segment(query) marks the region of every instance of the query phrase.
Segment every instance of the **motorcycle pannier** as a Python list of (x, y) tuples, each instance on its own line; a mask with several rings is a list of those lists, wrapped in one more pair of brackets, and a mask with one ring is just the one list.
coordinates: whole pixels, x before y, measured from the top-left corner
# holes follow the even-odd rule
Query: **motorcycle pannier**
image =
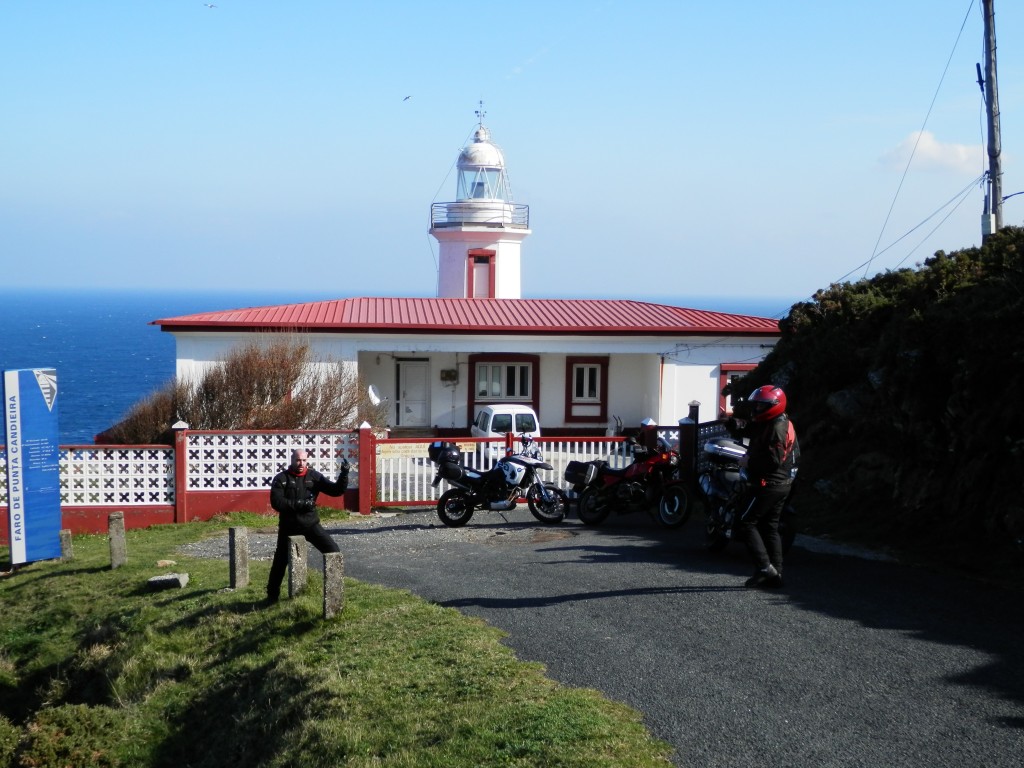
[(731, 439), (722, 437), (723, 438), (713, 438), (707, 441), (704, 446), (704, 451), (710, 460), (717, 464), (733, 464), (738, 462), (747, 452), (746, 446), (739, 442)]
[(591, 462), (569, 461), (564, 472), (564, 477), (565, 481), (573, 485), (589, 485), (594, 479), (598, 468)]
[(464, 468), (457, 463), (445, 461), (439, 464), (438, 473), (443, 479), (450, 481), (456, 481), (462, 479), (464, 472)]
[(430, 461), (434, 463), (458, 463), (461, 455), (455, 443), (444, 441), (434, 441), (428, 447), (428, 456)]

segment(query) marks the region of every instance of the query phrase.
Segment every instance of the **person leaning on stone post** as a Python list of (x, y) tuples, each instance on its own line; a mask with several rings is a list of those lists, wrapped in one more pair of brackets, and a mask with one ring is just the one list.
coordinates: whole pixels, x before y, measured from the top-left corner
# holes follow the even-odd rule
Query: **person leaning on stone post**
[(272, 508), (280, 514), (276, 548), (267, 585), (267, 603), (275, 603), (279, 599), (281, 586), (288, 562), (290, 537), (301, 535), (322, 553), (339, 552), (340, 548), (322, 526), (317, 512), (316, 501), (320, 492), (334, 497), (343, 495), (348, 485), (349, 463), (345, 458), (341, 458), (341, 469), (335, 482), (329, 481), (318, 471), (309, 467), (307, 450), (297, 449), (292, 452), (289, 467), (274, 477), (271, 484), (270, 499)]

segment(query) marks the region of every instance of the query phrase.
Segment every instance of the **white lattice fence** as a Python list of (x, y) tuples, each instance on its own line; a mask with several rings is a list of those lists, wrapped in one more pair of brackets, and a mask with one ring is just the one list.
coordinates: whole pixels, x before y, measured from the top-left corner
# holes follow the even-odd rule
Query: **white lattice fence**
[[(342, 456), (352, 463), (350, 486), (358, 485), (358, 432), (188, 432), (186, 442), (186, 487), (187, 492), (246, 490), (268, 488), (273, 477), (289, 464), (291, 451), (300, 447), (309, 453), (310, 465), (333, 480), (337, 475)], [(60, 449), (59, 465), (61, 505), (75, 507), (140, 506), (166, 506), (175, 504), (175, 448), (168, 446), (75, 446)], [(0, 506), (7, 506), (8, 488), (5, 454), (0, 448)]]
[[(60, 500), (63, 506), (83, 507), (122, 506), (165, 506), (174, 504), (174, 450), (168, 446), (134, 446), (130, 447), (76, 446), (59, 449)], [(0, 506), (6, 506), (8, 499), (7, 471), (5, 453), (0, 450)]]
[(308, 453), (310, 465), (332, 480), (337, 476), (341, 458), (346, 458), (352, 465), (350, 485), (357, 486), (358, 432), (324, 433), (318, 432), (272, 433), (250, 432), (189, 432), (187, 436), (186, 459), (186, 490), (191, 491), (251, 490), (268, 488), (274, 476), (289, 465), (291, 452), (296, 449), (305, 449)]
[(61, 450), (59, 463), (61, 496), (61, 504), (70, 506), (147, 505), (161, 505), (174, 504), (174, 465), (172, 448), (160, 446), (144, 447), (75, 447)]

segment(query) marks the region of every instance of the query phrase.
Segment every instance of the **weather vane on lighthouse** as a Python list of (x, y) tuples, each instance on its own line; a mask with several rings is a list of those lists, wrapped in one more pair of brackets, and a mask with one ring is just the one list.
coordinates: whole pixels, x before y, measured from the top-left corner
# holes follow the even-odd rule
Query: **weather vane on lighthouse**
[(479, 109), (474, 112), (478, 118), (479, 124), (482, 128), (483, 124), (483, 118), (487, 115), (483, 108), (483, 102), (481, 99), (479, 102)]

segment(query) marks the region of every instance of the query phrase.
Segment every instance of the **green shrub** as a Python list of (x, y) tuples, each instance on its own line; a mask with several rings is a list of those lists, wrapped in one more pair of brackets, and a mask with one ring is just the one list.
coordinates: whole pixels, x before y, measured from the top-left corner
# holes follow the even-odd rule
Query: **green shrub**
[(119, 743), (125, 733), (124, 715), (108, 707), (69, 704), (40, 710), (34, 720), (28, 724), (26, 742), (19, 757), (22, 766), (43, 768), (63, 766), (73, 766), (77, 768), (117, 768), (123, 763), (112, 753), (111, 744)]
[(13, 765), (13, 758), (20, 739), (20, 731), (13, 723), (0, 713), (0, 768), (5, 768), (10, 765)]
[[(803, 505), (848, 518), (850, 527), (867, 539), (979, 570), (998, 564), (1009, 570), (1024, 557), (1024, 515), (1019, 499), (1019, 479), (1024, 473), (1024, 408), (1020, 396), (1024, 382), (1024, 256), (1024, 228), (1009, 227), (988, 239), (982, 247), (937, 254), (918, 266), (820, 290), (811, 301), (795, 305), (781, 325), (783, 337), (758, 368), (732, 387), (740, 395), (770, 381), (785, 388), (803, 451), (800, 498)], [(805, 490), (814, 488), (828, 489), (820, 500)], [(801, 517), (813, 527), (814, 514)]]

